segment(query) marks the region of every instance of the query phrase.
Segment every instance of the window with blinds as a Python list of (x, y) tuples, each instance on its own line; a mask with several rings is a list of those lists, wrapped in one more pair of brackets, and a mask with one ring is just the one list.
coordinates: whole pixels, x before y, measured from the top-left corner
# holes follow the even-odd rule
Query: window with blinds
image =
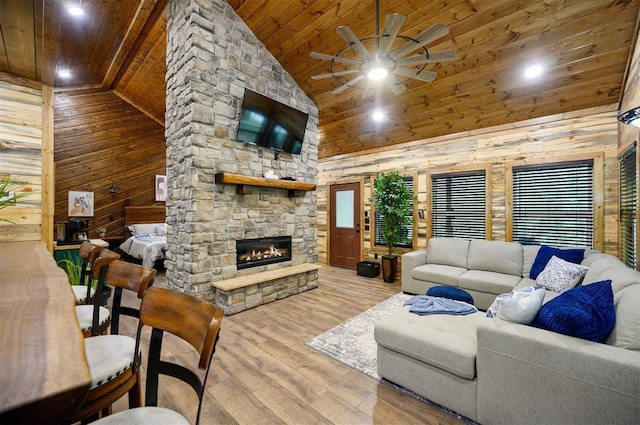
[(473, 171), (447, 174), (431, 175), (431, 187), (432, 237), (456, 237), (474, 239), (484, 239), (486, 227), (486, 181), (485, 171)]
[(557, 246), (593, 246), (594, 205), (593, 194), (593, 160), (514, 167), (512, 173), (513, 186), (512, 193), (513, 198), (512, 225), (513, 240), (525, 244), (547, 244)]
[[(407, 217), (409, 218), (409, 222), (405, 227), (401, 236), (402, 240), (394, 246), (398, 248), (413, 248), (414, 221), (413, 216), (413, 208), (407, 211)], [(382, 225), (382, 215), (376, 210), (374, 210), (374, 226), (375, 236), (374, 241), (376, 246), (385, 246), (384, 240), (381, 233)], [(406, 177), (404, 180), (409, 189), (413, 192), (414, 188), (413, 179), (412, 177)]]
[(626, 265), (634, 269), (638, 269), (637, 236), (637, 158), (636, 153), (637, 145), (635, 142), (632, 147), (625, 152), (619, 159), (620, 183), (620, 195), (619, 240), (620, 258)]

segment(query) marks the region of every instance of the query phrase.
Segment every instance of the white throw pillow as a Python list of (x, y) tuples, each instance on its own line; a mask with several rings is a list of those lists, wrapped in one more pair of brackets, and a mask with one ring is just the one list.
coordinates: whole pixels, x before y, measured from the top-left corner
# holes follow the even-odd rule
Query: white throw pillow
[(487, 317), (496, 317), (506, 321), (522, 324), (528, 324), (533, 321), (541, 307), (545, 296), (545, 289), (543, 288), (530, 286), (515, 290), (509, 293), (499, 295), (487, 311)]
[(542, 272), (537, 276), (536, 281), (539, 285), (556, 292), (561, 293), (576, 286), (587, 272), (588, 267), (566, 261), (553, 255)]
[(143, 223), (141, 224), (135, 224), (130, 226), (130, 230), (132, 226), (134, 231), (133, 230), (132, 234), (139, 235), (151, 234), (155, 233), (155, 228), (165, 223)]

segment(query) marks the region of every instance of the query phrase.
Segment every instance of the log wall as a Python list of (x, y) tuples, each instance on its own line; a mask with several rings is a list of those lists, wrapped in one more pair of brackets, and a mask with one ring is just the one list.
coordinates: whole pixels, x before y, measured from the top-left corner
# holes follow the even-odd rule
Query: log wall
[[(377, 172), (396, 169), (407, 175), (414, 175), (414, 184), (417, 197), (415, 210), (428, 210), (426, 189), (427, 185), (427, 172), (453, 168), (471, 169), (488, 167), (491, 171), (491, 232), (493, 240), (506, 240), (506, 199), (505, 170), (509, 162), (528, 163), (559, 161), (580, 157), (601, 155), (604, 159), (602, 168), (594, 170), (596, 179), (603, 181), (602, 191), (604, 200), (602, 225), (595, 229), (595, 233), (600, 235), (600, 249), (615, 255), (617, 251), (618, 213), (618, 190), (617, 151), (618, 145), (617, 105), (595, 108), (468, 132), (431, 139), (414, 141), (398, 146), (319, 160), (317, 197), (318, 201), (318, 248), (319, 262), (328, 264), (328, 185), (364, 177), (362, 198), (364, 206), (361, 219), (364, 223), (364, 211), (368, 211), (371, 217), (371, 205), (368, 200), (371, 192), (371, 180)], [(426, 219), (419, 219), (416, 214), (414, 249), (426, 247), (428, 232)], [(384, 248), (371, 246), (372, 228), (363, 232), (363, 259), (371, 260), (375, 255), (383, 252)]]
[(164, 205), (164, 202), (155, 202), (155, 175), (166, 175), (166, 147), (163, 127), (112, 92), (63, 92), (55, 94), (55, 222), (68, 219), (68, 191), (88, 191), (94, 193), (94, 217), (90, 218), (90, 237), (96, 238), (95, 228), (103, 226), (107, 228), (107, 236), (124, 236), (124, 206), (129, 205)]

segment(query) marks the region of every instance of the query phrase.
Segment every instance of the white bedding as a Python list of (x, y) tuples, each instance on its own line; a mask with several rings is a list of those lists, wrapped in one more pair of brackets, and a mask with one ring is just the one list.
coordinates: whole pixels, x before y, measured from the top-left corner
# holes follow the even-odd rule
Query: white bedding
[(148, 267), (153, 267), (156, 261), (165, 258), (165, 253), (167, 245), (166, 240), (166, 236), (162, 236), (146, 234), (132, 236), (119, 246), (120, 249), (132, 257), (142, 260), (142, 265)]

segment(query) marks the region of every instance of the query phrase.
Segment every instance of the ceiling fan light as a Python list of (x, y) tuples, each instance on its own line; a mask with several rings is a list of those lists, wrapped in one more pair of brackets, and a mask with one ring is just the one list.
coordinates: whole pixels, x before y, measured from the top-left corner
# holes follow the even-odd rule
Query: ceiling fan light
[(379, 81), (383, 79), (388, 75), (388, 71), (386, 68), (377, 66), (379, 67), (374, 67), (370, 69), (367, 73), (367, 76), (370, 80), (375, 81)]
[(78, 17), (84, 15), (84, 10), (79, 6), (71, 6), (67, 8), (67, 9), (70, 15)]

